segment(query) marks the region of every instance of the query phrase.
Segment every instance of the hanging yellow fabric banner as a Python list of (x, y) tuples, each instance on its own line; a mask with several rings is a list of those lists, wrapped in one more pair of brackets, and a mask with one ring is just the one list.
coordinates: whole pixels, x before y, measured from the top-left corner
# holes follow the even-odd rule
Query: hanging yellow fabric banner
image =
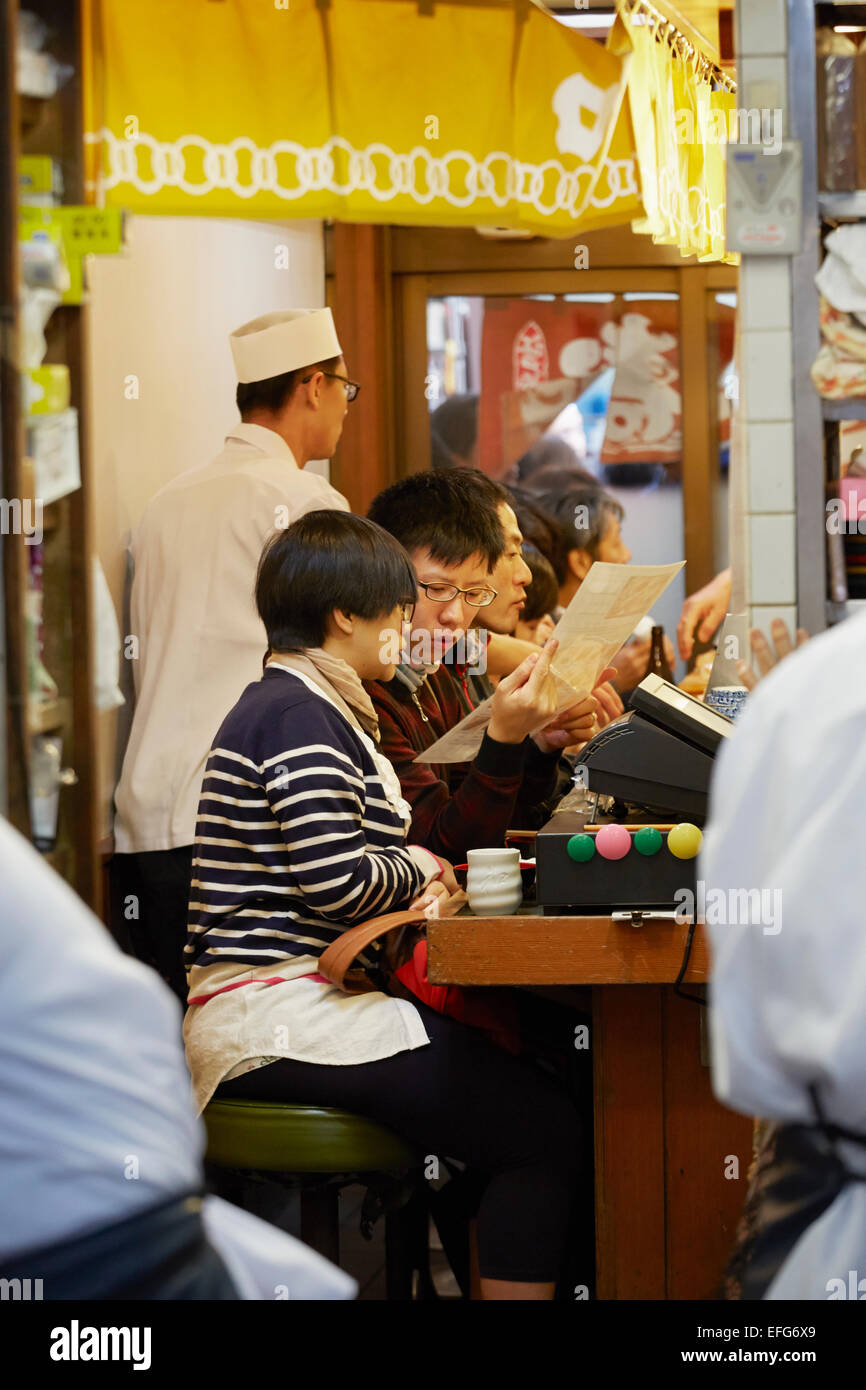
[(640, 0), (617, 0), (617, 15), (608, 44), (621, 56), (629, 55), (627, 104), (632, 126), (644, 212), (631, 220), (634, 231), (651, 235), (655, 243), (675, 245), (684, 256), (695, 255), (699, 260), (738, 263), (738, 257), (725, 251), (725, 144), (728, 138), (728, 112), (736, 103), (733, 93), (720, 89), (728, 80), (673, 29), (651, 5), (643, 6)]
[[(637, 137), (630, 100), (626, 99), (622, 102), (603, 169), (592, 194), (591, 205), (581, 219), (580, 232), (627, 223), (645, 211), (637, 154)], [(609, 51), (632, 64), (632, 44), (628, 33), (618, 16), (609, 34), (606, 46)], [(631, 90), (630, 77), (627, 86), (627, 99)]]
[(569, 235), (598, 213), (608, 211), (622, 190), (631, 203), (619, 220), (635, 215), (634, 147), (629, 121), (617, 122), (624, 102), (626, 65), (620, 57), (561, 24), (525, 0), (461, 3), (438, 0), (254, 0), (85, 0), (85, 118), (90, 198), (138, 211), (268, 217), (332, 217), (347, 221), (512, 226), (550, 235)]

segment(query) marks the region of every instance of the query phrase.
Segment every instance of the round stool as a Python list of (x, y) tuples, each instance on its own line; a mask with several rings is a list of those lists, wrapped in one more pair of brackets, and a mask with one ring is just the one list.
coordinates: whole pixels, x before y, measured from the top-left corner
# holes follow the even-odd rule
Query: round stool
[(228, 1175), (261, 1177), (300, 1191), (302, 1241), (339, 1265), (339, 1188), (359, 1180), (376, 1196), (385, 1212), (386, 1280), (388, 1299), (412, 1299), (414, 1289), (423, 1297), (433, 1296), (427, 1260), (427, 1216), (422, 1185), (423, 1157), (403, 1138), (375, 1121), (337, 1109), (285, 1103), (238, 1100), (213, 1100), (203, 1112), (207, 1133), (206, 1164)]

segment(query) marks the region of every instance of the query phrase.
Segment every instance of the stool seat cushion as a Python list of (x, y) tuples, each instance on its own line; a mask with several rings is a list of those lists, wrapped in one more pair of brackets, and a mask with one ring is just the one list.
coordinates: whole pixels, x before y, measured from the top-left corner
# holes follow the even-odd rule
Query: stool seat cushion
[(213, 1100), (203, 1111), (208, 1140), (206, 1160), (219, 1167), (290, 1173), (345, 1173), (401, 1170), (422, 1164), (421, 1156), (408, 1141), (373, 1120), (336, 1109), (286, 1103), (239, 1100)]

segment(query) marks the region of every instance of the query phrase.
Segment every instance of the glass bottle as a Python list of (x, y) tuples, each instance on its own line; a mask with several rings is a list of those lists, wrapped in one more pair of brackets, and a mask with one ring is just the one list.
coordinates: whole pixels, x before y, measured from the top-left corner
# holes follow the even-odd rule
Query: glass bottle
[(645, 675), (655, 674), (672, 684), (674, 679), (672, 670), (665, 651), (663, 626), (653, 626), (651, 636), (651, 644), (649, 660)]

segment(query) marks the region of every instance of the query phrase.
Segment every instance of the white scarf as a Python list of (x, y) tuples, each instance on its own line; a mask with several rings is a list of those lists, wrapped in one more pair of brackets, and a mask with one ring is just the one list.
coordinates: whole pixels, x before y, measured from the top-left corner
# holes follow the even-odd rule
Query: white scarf
[[(268, 660), (267, 665), (293, 674), (336, 708), (353, 728), (373, 760), (389, 805), (408, 830), (412, 817), (411, 808), (402, 795), (399, 780), (390, 761), (379, 751), (373, 740), (379, 737), (378, 721), (373, 704), (356, 671), (348, 663), (319, 649), (308, 649), (302, 654), (288, 654)], [(369, 734), (361, 724), (362, 718), (370, 730)]]

